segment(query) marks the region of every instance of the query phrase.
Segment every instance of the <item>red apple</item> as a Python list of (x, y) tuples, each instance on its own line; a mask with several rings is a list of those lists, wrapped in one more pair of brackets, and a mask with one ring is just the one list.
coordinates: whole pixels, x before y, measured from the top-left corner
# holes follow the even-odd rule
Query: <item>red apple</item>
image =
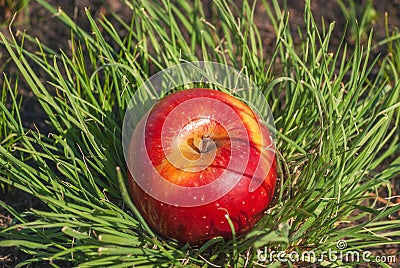
[(133, 201), (149, 225), (163, 236), (192, 244), (200, 244), (218, 235), (230, 240), (232, 233), (226, 215), (232, 220), (237, 236), (248, 232), (263, 215), (273, 195), (276, 182), (276, 164), (274, 150), (265, 149), (273, 146), (269, 131), (249, 106), (231, 95), (212, 89), (197, 88), (175, 92), (161, 99), (138, 124), (133, 133), (128, 150), (128, 177), (130, 192)]

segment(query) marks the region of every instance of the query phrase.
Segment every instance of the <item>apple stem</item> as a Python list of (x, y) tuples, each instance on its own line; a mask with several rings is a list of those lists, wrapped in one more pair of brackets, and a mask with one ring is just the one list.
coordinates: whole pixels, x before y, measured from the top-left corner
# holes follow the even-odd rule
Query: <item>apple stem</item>
[(209, 135), (205, 135), (201, 137), (203, 138), (202, 139), (200, 145), (200, 153), (206, 153), (208, 150), (209, 145), (212, 140)]

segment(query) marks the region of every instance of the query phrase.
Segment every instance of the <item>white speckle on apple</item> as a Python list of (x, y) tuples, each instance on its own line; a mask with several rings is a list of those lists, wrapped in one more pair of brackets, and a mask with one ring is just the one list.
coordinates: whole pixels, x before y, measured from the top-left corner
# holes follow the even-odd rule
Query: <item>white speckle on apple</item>
[(208, 218), (204, 215), (203, 218), (204, 219)]
[(245, 205), (245, 201), (242, 201), (242, 204)]

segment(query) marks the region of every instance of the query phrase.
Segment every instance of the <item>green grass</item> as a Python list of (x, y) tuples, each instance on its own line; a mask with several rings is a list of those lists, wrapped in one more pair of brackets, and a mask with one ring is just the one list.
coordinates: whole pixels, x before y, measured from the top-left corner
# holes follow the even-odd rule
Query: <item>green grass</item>
[[(6, 49), (27, 85), (36, 96), (47, 115), (50, 134), (23, 128), (18, 109), (20, 101), (16, 83), (5, 76), (0, 107), (0, 182), (23, 191), (41, 200), (47, 208), (43, 210), (27, 209), (18, 213), (11, 205), (0, 201), (0, 205), (13, 215), (14, 221), (9, 228), (0, 228), (0, 247), (15, 247), (30, 254), (31, 258), (22, 262), (19, 266), (45, 261), (56, 267), (65, 261), (81, 267), (180, 266), (185, 264), (198, 267), (267, 265), (257, 260), (257, 250), (266, 247), (274, 251), (313, 250), (318, 254), (329, 249), (336, 250), (337, 240), (347, 240), (347, 250), (364, 250), (385, 245), (399, 246), (399, 220), (391, 220), (388, 216), (400, 210), (400, 204), (389, 203), (382, 207), (370, 195), (385, 187), (391, 198), (391, 179), (400, 174), (400, 152), (399, 137), (400, 101), (400, 35), (397, 31), (378, 43), (372, 43), (372, 33), (367, 35), (366, 43), (359, 40), (362, 33), (356, 34), (355, 48), (350, 51), (344, 39), (333, 52), (329, 46), (334, 25), (326, 25), (319, 30), (313, 18), (308, 0), (304, 11), (305, 30), (300, 37), (302, 43), (295, 46), (287, 16), (276, 1), (264, 2), (266, 14), (274, 25), (277, 40), (272, 54), (266, 54), (258, 29), (253, 22), (254, 6), (245, 1), (240, 9), (231, 9), (226, 1), (217, 0), (211, 8), (215, 14), (209, 21), (205, 20), (202, 2), (195, 0), (191, 6), (184, 1), (173, 4), (166, 0), (159, 3), (125, 1), (126, 8), (132, 9), (131, 22), (116, 18), (128, 34), (119, 36), (115, 27), (106, 18), (96, 21), (87, 13), (92, 32), (85, 32), (67, 16), (42, 0), (37, 0), (72, 30), (72, 51), (54, 51), (26, 35), (25, 42), (36, 42), (37, 51), (27, 51), (21, 42), (0, 34), (2, 49)], [(279, 178), (275, 198), (267, 214), (247, 236), (229, 242), (217, 237), (198, 249), (156, 236), (146, 224), (129, 199), (125, 185), (126, 172), (121, 141), (121, 131), (123, 116), (132, 95), (151, 74), (184, 61), (208, 60), (231, 65), (252, 79), (265, 94), (275, 118), (279, 169)], [(385, 46), (388, 54), (375, 59), (370, 56), (373, 46)], [(326, 260), (318, 264), (330, 267), (352, 265)], [(39, 69), (47, 74), (46, 83), (39, 75)], [(5, 106), (5, 95), (11, 100), (11, 106)], [(276, 260), (273, 265), (277, 268), (281, 264)], [(299, 263), (287, 263), (292, 267)], [(107, 35), (113, 42), (106, 41)]]
[[(4, 0), (1, 7), (3, 10), (2, 14), (9, 14), (13, 15), (16, 13), (22, 13), (26, 12), (29, 5), (29, 0)], [(0, 23), (0, 27), (8, 25), (12, 19), (12, 15), (11, 17), (1, 18)]]

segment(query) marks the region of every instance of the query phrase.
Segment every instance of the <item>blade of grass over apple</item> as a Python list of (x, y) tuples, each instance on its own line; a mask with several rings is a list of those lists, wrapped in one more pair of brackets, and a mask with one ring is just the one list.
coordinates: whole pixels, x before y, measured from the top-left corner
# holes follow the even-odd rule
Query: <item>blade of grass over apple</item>
[[(134, 265), (171, 266), (191, 265), (197, 267), (280, 265), (278, 261), (268, 263), (259, 261), (257, 250), (292, 251), (313, 250), (317, 255), (330, 249), (337, 250), (337, 240), (346, 240), (348, 247), (343, 251), (375, 249), (384, 245), (398, 247), (398, 220), (393, 219), (399, 208), (391, 186), (400, 173), (399, 123), (400, 119), (400, 33), (387, 31), (387, 37), (375, 43), (372, 33), (365, 32), (365, 17), (359, 25), (349, 20), (347, 30), (354, 38), (354, 45), (348, 44), (344, 36), (337, 47), (332, 48), (334, 24), (319, 26), (312, 15), (310, 1), (305, 1), (304, 29), (290, 24), (284, 6), (275, 0), (252, 3), (245, 1), (238, 8), (219, 0), (207, 6), (196, 0), (191, 3), (184, 1), (121, 1), (125, 8), (131, 10), (131, 20), (127, 21), (115, 14), (110, 18), (93, 19), (90, 9), (86, 13), (92, 31), (86, 31), (65, 13), (43, 0), (36, 0), (71, 30), (71, 48), (68, 52), (55, 50), (26, 35), (8, 38), (1, 34), (0, 45), (19, 70), (19, 78), (11, 78), (6, 72), (0, 95), (0, 193), (18, 189), (40, 200), (41, 208), (18, 211), (1, 200), (0, 205), (14, 220), (10, 226), (0, 226), (0, 248), (16, 247), (30, 256), (18, 266), (49, 263), (57, 267), (67, 263), (73, 266), (94, 267), (108, 266), (129, 267)], [(239, 70), (257, 84), (270, 106), (275, 119), (278, 157), (280, 173), (276, 196), (265, 216), (251, 233), (231, 241), (215, 238), (197, 249), (155, 236), (129, 201), (123, 187), (126, 171), (122, 147), (122, 120), (132, 96), (149, 77), (158, 71), (181, 63), (203, 60), (225, 64)], [(45, 133), (25, 127), (19, 111), (22, 95), (17, 91), (23, 81), (37, 98), (48, 119), (49, 131)], [(272, 54), (268, 53), (260, 30), (254, 22), (255, 13), (263, 9), (274, 28), (276, 38)], [(377, 58), (371, 58), (376, 47), (388, 52)], [(336, 260), (325, 260), (324, 266), (343, 265)], [(150, 96), (144, 94), (139, 101), (146, 102)], [(24, 49), (27, 43), (38, 49)]]

